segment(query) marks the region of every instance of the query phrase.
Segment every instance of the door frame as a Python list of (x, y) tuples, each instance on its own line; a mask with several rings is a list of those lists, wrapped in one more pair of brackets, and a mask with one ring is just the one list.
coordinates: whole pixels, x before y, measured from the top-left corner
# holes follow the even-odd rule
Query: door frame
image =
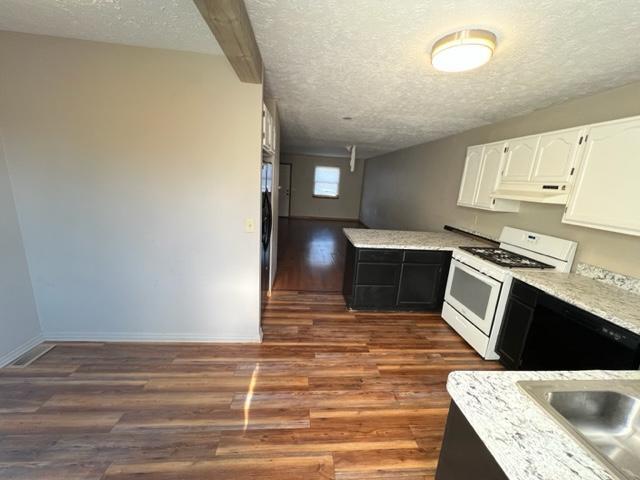
[[(281, 217), (279, 213), (280, 209), (280, 203), (278, 210), (278, 218), (291, 218), (291, 204), (292, 190), (291, 186), (292, 184), (292, 180), (293, 164), (286, 162), (279, 162), (279, 168), (284, 165), (288, 165), (290, 170), (289, 175), (289, 188), (288, 205), (288, 209), (289, 215), (285, 217), (283, 216)], [(279, 170), (278, 175), (278, 183), (280, 183), (281, 178)], [(280, 185), (278, 185), (278, 196), (280, 191), (279, 189)]]

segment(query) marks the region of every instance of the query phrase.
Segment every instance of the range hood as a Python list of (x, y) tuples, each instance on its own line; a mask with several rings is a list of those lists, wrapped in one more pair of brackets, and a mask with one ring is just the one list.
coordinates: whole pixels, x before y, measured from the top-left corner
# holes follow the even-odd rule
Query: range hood
[(518, 189), (500, 189), (493, 192), (490, 196), (497, 199), (515, 200), (528, 202), (563, 205), (567, 203), (569, 191), (567, 185), (556, 185), (523, 185), (518, 187)]

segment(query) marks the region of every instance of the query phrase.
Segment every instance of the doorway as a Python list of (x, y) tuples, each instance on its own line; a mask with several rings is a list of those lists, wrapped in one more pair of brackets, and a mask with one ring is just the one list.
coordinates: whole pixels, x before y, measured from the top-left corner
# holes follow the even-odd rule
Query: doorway
[(291, 182), (291, 164), (281, 163), (279, 167), (279, 175), (278, 198), (279, 203), (278, 214), (279, 217), (289, 217), (290, 213)]

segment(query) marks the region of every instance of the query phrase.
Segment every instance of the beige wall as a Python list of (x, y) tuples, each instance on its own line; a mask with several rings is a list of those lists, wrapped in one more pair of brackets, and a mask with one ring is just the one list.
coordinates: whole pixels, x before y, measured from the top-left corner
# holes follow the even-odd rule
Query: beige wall
[[(358, 219), (360, 209), (364, 164), (362, 160), (356, 160), (356, 168), (354, 172), (350, 172), (348, 159), (327, 157), (284, 154), (281, 161), (292, 165), (291, 178), (292, 183), (290, 216), (297, 217), (309, 217), (347, 219)], [(317, 198), (313, 197), (314, 172), (315, 166), (328, 166), (340, 168), (340, 187), (338, 199)]]
[(1, 96), (0, 125), (37, 306), (45, 335), (50, 338), (148, 340), (259, 340), (260, 295), (260, 232), (244, 233), (245, 218), (260, 219), (260, 144), (262, 85), (241, 84), (224, 57), (39, 36), (0, 32)]
[(522, 202), (519, 214), (495, 213), (456, 206), (458, 192), (467, 146), (520, 136), (640, 114), (640, 82), (620, 88), (567, 102), (522, 116), (367, 160), (361, 214), (361, 220), (371, 227), (428, 230), (440, 230), (444, 224), (467, 227), (492, 235), (498, 235), (505, 224), (578, 241), (579, 247), (576, 260), (601, 266), (619, 272), (640, 277), (640, 238), (569, 225), (561, 223), (563, 207)]

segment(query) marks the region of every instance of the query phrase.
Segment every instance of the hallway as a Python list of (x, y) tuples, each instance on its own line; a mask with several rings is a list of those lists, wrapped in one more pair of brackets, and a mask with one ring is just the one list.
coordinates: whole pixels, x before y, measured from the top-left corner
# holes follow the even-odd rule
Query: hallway
[(342, 229), (346, 227), (357, 228), (363, 225), (356, 221), (322, 220), (310, 219), (279, 218), (278, 270), (274, 284), (273, 290), (311, 291), (316, 292), (341, 292), (343, 278), (344, 260), (346, 248), (346, 241)]

